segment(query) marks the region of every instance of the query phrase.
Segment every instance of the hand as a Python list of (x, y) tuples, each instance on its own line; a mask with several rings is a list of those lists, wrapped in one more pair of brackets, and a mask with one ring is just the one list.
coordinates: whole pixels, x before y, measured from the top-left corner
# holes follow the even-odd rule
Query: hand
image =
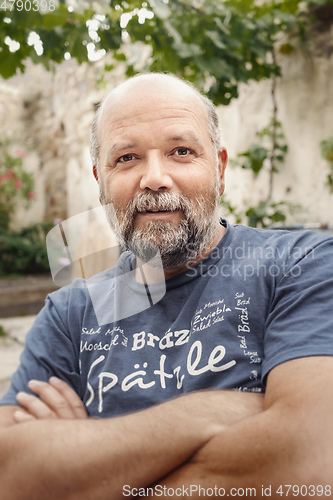
[(33, 420), (44, 419), (83, 419), (88, 417), (84, 404), (72, 388), (67, 383), (56, 377), (51, 377), (49, 383), (36, 380), (31, 380), (28, 385), (30, 389), (36, 396), (23, 392), (17, 393), (17, 401), (22, 409), (14, 412), (14, 419), (16, 423), (21, 423)]

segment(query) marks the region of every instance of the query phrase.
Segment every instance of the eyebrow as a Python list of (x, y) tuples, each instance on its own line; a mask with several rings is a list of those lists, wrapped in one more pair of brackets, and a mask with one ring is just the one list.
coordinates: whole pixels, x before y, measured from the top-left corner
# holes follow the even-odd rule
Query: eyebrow
[(113, 156), (114, 155), (119, 153), (123, 151), (129, 150), (138, 146), (136, 143), (130, 142), (132, 143), (123, 143), (115, 144), (108, 148), (106, 152), (106, 161), (108, 162)]
[(199, 145), (201, 147), (203, 147), (200, 138), (195, 134), (191, 131), (189, 131), (182, 134), (169, 136), (166, 141), (175, 142), (192, 141)]

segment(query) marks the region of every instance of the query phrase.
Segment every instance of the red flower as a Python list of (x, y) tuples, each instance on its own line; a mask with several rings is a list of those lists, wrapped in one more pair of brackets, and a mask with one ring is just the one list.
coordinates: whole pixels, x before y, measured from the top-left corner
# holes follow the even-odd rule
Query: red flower
[(15, 176), (13, 172), (9, 170), (6, 172), (0, 177), (0, 183), (1, 183), (8, 179), (12, 179), (16, 177)]
[(14, 187), (17, 188), (21, 188), (22, 186), (22, 182), (20, 181), (15, 181), (14, 183)]
[(25, 156), (25, 152), (21, 150), (16, 150), (16, 155), (21, 158), (24, 158)]
[(28, 199), (33, 199), (35, 197), (35, 193), (33, 192), (29, 192), (28, 195)]

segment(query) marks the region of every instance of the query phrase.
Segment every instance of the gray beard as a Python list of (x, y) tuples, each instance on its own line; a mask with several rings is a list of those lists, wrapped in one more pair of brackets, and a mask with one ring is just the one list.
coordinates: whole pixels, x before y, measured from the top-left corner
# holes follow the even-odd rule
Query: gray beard
[[(219, 208), (219, 194), (217, 190), (206, 195), (202, 195), (193, 201), (183, 196), (172, 193), (158, 193), (150, 192), (140, 194), (129, 202), (124, 211), (117, 210), (112, 203), (108, 203), (101, 188), (100, 196), (109, 223), (121, 245), (132, 252), (140, 261), (153, 263), (156, 256), (157, 267), (161, 261), (164, 268), (173, 268), (194, 263), (211, 243), (218, 230), (220, 221)], [(153, 221), (147, 222), (144, 228), (135, 228), (135, 217), (138, 212), (153, 209), (176, 210), (182, 210), (184, 217), (176, 228), (169, 221)]]

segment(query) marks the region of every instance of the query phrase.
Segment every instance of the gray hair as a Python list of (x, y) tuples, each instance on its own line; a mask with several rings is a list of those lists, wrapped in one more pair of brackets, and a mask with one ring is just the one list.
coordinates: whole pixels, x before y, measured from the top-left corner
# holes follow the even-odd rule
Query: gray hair
[(96, 111), (95, 114), (92, 124), (91, 137), (90, 153), (93, 166), (96, 166), (97, 170), (99, 170), (100, 156), (100, 146), (98, 136), (98, 125), (99, 117), (101, 113), (101, 110), (102, 106), (100, 105)]
[[(218, 152), (222, 150), (222, 142), (218, 116), (214, 105), (211, 100), (199, 92), (195, 86), (191, 83), (171, 74), (157, 73), (151, 73), (151, 74), (168, 76), (182, 82), (193, 90), (195, 94), (199, 97), (207, 112), (208, 116), (208, 120), (209, 132), (214, 151), (215, 158), (217, 159)], [(96, 112), (92, 123), (91, 142), (90, 152), (93, 165), (99, 169), (100, 157), (100, 146), (98, 136), (98, 124), (103, 102), (104, 102), (112, 91), (104, 98)], [(131, 78), (132, 79), (142, 76), (142, 74), (138, 74)]]

